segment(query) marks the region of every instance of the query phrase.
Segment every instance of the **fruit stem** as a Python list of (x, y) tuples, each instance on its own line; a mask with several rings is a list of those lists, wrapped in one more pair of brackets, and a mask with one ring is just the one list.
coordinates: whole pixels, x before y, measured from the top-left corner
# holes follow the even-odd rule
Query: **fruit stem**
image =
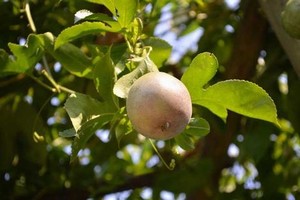
[(176, 163), (175, 165), (175, 160), (173, 159), (172, 158), (170, 164), (167, 164), (163, 157), (161, 155), (151, 139), (149, 137), (148, 139), (154, 150), (156, 152), (160, 159), (167, 168), (168, 169), (171, 171), (172, 170), (174, 170)]

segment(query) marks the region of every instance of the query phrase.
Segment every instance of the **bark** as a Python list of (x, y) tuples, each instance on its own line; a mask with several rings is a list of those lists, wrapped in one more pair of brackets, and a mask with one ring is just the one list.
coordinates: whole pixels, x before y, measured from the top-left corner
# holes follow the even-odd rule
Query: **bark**
[(300, 50), (300, 40), (298, 40), (289, 36), (283, 28), (281, 24), (281, 13), (285, 4), (285, 0), (278, 1), (280, 0), (273, 1), (275, 0), (259, 0), (259, 2), (264, 12), (278, 39), (281, 45), (285, 51), (294, 69), (298, 76), (299, 78), (300, 76), (300, 53), (299, 48)]

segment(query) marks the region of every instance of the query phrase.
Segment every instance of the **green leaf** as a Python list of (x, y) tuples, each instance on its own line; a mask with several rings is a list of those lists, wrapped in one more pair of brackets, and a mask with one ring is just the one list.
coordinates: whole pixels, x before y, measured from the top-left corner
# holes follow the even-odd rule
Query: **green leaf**
[(27, 69), (28, 68), (24, 65), (18, 65), (18, 64), (12, 57), (7, 54), (5, 50), (1, 49), (0, 50), (0, 75), (3, 76), (8, 75), (12, 73), (22, 73), (26, 71)]
[(190, 122), (184, 131), (180, 134), (175, 137), (175, 141), (182, 149), (186, 150), (190, 150), (194, 149), (195, 145), (195, 141), (201, 137), (202, 137), (208, 134), (210, 130), (210, 128), (209, 124), (205, 119), (201, 118), (192, 118)]
[(199, 28), (199, 22), (196, 20), (191, 20), (188, 24), (186, 28), (180, 33), (180, 37), (184, 36), (191, 33), (197, 29)]
[(93, 78), (92, 70), (93, 66), (92, 62), (79, 48), (74, 45), (67, 43), (62, 46), (54, 51), (49, 49), (50, 54), (57, 60), (61, 63), (63, 67), (71, 73), (79, 77)]
[(30, 34), (27, 39), (26, 45), (21, 45), (10, 43), (8, 45), (10, 49), (14, 56), (9, 56), (4, 50), (0, 49), (0, 73), (3, 75), (14, 73), (23, 73), (33, 68), (41, 59), (44, 54), (45, 48), (49, 48), (52, 44), (53, 40), (53, 35), (50, 33), (43, 34)]
[(95, 67), (93, 72), (94, 76), (94, 83), (98, 92), (103, 100), (112, 107), (112, 110), (117, 110), (118, 106), (118, 99), (113, 93), (113, 87), (115, 83), (116, 79), (116, 76), (113, 64), (110, 55), (110, 48), (107, 53), (96, 62)]
[(114, 65), (116, 74), (118, 74), (123, 71), (126, 66), (125, 65), (126, 62), (128, 58), (127, 45), (124, 43), (120, 44), (116, 44), (110, 47), (106, 46), (90, 44), (87, 45), (88, 48), (92, 58), (100, 57), (105, 55), (110, 48), (110, 56), (112, 61)]
[(36, 63), (42, 58), (43, 54), (43, 49), (40, 44), (41, 43), (39, 38), (38, 37), (34, 35), (30, 35), (28, 38), (27, 45), (24, 46), (12, 43), (9, 43), (8, 45), (11, 51), (16, 58), (16, 62), (23, 68), (27, 70), (28, 69), (35, 66)]
[(82, 124), (80, 128), (77, 132), (76, 136), (72, 144), (72, 149), (71, 158), (70, 162), (73, 162), (76, 158), (78, 153), (86, 144), (90, 137), (94, 135), (96, 130), (100, 129), (107, 123), (112, 119), (113, 115), (107, 114), (103, 114), (93, 119), (89, 120)]
[[(107, 123), (113, 119), (114, 113), (110, 113), (110, 107), (106, 104), (98, 101), (87, 95), (77, 93), (70, 95), (65, 104), (65, 108), (70, 118), (73, 125), (76, 136), (72, 144), (72, 148), (71, 163), (75, 159), (80, 149), (84, 147), (89, 138), (94, 134), (96, 130), (101, 128)], [(67, 132), (61, 133), (65, 136), (73, 132), (69, 129)]]
[(242, 80), (227, 80), (215, 84), (211, 86), (204, 90), (199, 98), (193, 100), (193, 103), (204, 106), (225, 120), (224, 116), (221, 116), (220, 113), (223, 113), (225, 109), (227, 109), (246, 116), (267, 121), (278, 125), (277, 117), (277, 113), (275, 105), (273, 101), (267, 93), (267, 92), (257, 85), (251, 82), (246, 81)]
[[(211, 111), (216, 115), (225, 121), (226, 121), (226, 119), (228, 115), (228, 113), (226, 107), (224, 107), (224, 106), (217, 103), (213, 101), (207, 101), (201, 105), (207, 108)], [(195, 102), (192, 103), (200, 105), (199, 103), (200, 102), (195, 101)]]
[(206, 135), (210, 132), (210, 128), (209, 124), (205, 119), (201, 118), (192, 118), (190, 122), (184, 131), (184, 133), (185, 133), (191, 136), (202, 137)]
[(102, 1), (96, 0), (88, 0), (86, 1), (90, 2), (103, 5), (109, 9), (109, 10), (117, 19), (122, 28), (125, 27), (126, 27), (131, 23), (135, 16), (137, 10), (138, 2), (137, 0), (100, 0)]
[(114, 32), (118, 32), (122, 29), (121, 28), (118, 22), (111, 20), (112, 21), (98, 22), (84, 22), (80, 24), (70, 27), (62, 31), (58, 36), (55, 43), (55, 50), (64, 44), (79, 38), (90, 34), (94, 34), (99, 33), (105, 31)]
[(111, 121), (111, 125), (110, 132), (114, 132), (119, 146), (120, 146), (121, 139), (128, 133), (133, 131), (131, 123), (128, 118), (126, 114), (126, 108), (124, 107), (122, 107), (115, 113), (113, 118)]
[(76, 132), (74, 128), (70, 128), (72, 129), (68, 129), (61, 132), (59, 132), (59, 136), (62, 137), (72, 137), (76, 136)]
[(194, 143), (191, 137), (192, 136), (190, 136), (183, 132), (183, 133), (180, 134), (175, 137), (175, 140), (176, 142), (182, 149), (187, 150), (191, 150), (195, 148)]
[(84, 16), (86, 17), (80, 18), (76, 21), (74, 22), (78, 23), (76, 22), (87, 21), (100, 21), (104, 22), (107, 21), (111, 21), (111, 17), (105, 14), (101, 13), (93, 13), (87, 10), (81, 10), (76, 13), (80, 12), (83, 16)]
[(209, 79), (210, 81), (216, 73), (218, 68), (218, 63), (217, 58), (211, 53), (205, 52), (197, 55), (193, 60), (189, 67), (183, 75), (181, 79), (182, 82), (184, 83), (188, 90), (191, 96), (192, 100), (193, 101), (201, 96), (203, 86), (208, 83)]
[(121, 26), (122, 27), (127, 27), (133, 20), (137, 11), (138, 0), (115, 0), (114, 3), (115, 3), (116, 13), (118, 18), (117, 20)]
[(126, 38), (130, 44), (134, 44), (133, 45), (139, 42), (141, 36), (143, 31), (143, 23), (141, 19), (137, 17), (138, 18), (135, 18), (128, 28), (126, 34)]
[(118, 140), (118, 145), (120, 146), (121, 139), (126, 135), (132, 132), (133, 130), (131, 123), (127, 117), (123, 117), (119, 122), (116, 127), (115, 130), (116, 136), (117, 142)]
[(70, 95), (65, 104), (65, 108), (70, 118), (74, 128), (76, 132), (78, 132), (83, 124), (88, 121), (98, 117), (104, 114), (108, 114), (109, 113), (113, 115), (113, 113), (110, 113), (110, 107), (106, 104), (95, 99), (87, 95), (79, 93), (75, 93)]
[(170, 44), (163, 40), (159, 38), (153, 37), (151, 37), (144, 40), (144, 44), (152, 47), (152, 51), (150, 53), (150, 57), (153, 62), (160, 68), (164, 62), (168, 59), (170, 55), (172, 50), (172, 46)]
[(220, 82), (205, 89), (205, 85), (211, 80), (216, 73), (218, 68), (218, 62), (216, 58), (213, 54), (205, 52), (196, 56), (189, 67), (183, 75), (181, 80), (185, 84), (191, 95), (192, 103), (206, 107), (225, 121), (227, 117), (227, 109), (246, 116), (271, 122), (278, 125), (276, 108), (273, 101), (267, 93), (257, 85), (248, 81), (236, 80), (231, 80)]
[(86, 0), (86, 1), (97, 4), (103, 5), (107, 8), (108, 8), (111, 13), (115, 16), (116, 16), (115, 0)]
[(143, 75), (149, 72), (158, 71), (157, 67), (147, 55), (139, 64), (138, 67), (131, 72), (123, 76), (116, 82), (114, 87), (113, 90), (114, 94), (121, 98), (127, 98), (129, 90), (131, 86), (134, 82), (136, 80)]

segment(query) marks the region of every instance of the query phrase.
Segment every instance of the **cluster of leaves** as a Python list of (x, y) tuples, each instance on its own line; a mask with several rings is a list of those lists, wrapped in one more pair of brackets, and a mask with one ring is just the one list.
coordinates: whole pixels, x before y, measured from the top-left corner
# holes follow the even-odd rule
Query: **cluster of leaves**
[[(77, 76), (92, 79), (100, 96), (101, 100), (99, 101), (87, 95), (75, 92), (70, 95), (65, 104), (65, 108), (73, 124), (73, 128), (62, 132), (60, 136), (69, 137), (76, 136), (73, 142), (71, 160), (75, 159), (80, 149), (84, 148), (86, 143), (96, 130), (103, 128), (106, 124), (110, 122), (111, 132), (115, 132), (118, 142), (125, 135), (133, 131), (117, 96), (121, 98), (126, 98), (131, 85), (135, 80), (144, 74), (153, 71), (157, 71), (160, 64), (168, 58), (171, 48), (166, 42), (158, 38), (150, 38), (142, 34), (143, 23), (140, 18), (136, 18), (138, 2), (125, 0), (116, 2), (106, 1), (101, 2), (95, 1), (90, 2), (103, 4), (111, 13), (112, 17), (102, 13), (93, 13), (87, 10), (78, 11), (79, 23), (64, 30), (55, 38), (51, 33), (39, 34), (30, 34), (24, 47), (10, 42), (9, 47), (14, 57), (2, 50), (1, 63), (1, 75), (7, 75), (13, 73), (31, 73), (35, 66), (47, 52), (63, 65), (69, 72)], [(195, 57), (181, 79), (188, 89), (191, 95), (193, 104), (206, 107), (225, 121), (227, 117), (227, 109), (247, 116), (268, 121), (278, 125), (276, 109), (272, 100), (265, 91), (254, 83), (238, 80), (229, 80), (204, 88), (217, 72), (218, 68), (217, 58), (211, 53), (202, 53)], [(120, 46), (105, 48), (91, 44), (87, 46), (90, 54), (89, 58), (81, 49), (70, 43), (75, 40), (84, 36), (101, 32), (120, 33), (125, 39), (127, 46)], [(208, 122), (202, 118), (194, 118), (184, 132), (175, 138), (176, 143), (187, 151), (194, 148), (193, 139), (202, 137), (209, 132)], [(113, 59), (115, 54), (121, 55), (117, 59)], [(122, 76), (117, 81), (117, 75)]]

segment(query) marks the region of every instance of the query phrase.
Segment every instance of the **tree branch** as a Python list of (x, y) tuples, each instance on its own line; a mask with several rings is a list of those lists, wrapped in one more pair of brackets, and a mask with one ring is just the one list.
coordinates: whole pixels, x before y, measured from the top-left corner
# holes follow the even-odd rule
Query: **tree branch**
[(154, 183), (155, 178), (157, 175), (157, 173), (155, 171), (154, 173), (150, 173), (141, 175), (139, 176), (133, 177), (127, 181), (123, 184), (118, 186), (111, 190), (107, 191), (100, 191), (93, 195), (93, 198), (97, 198), (102, 197), (107, 194), (110, 194), (124, 191), (129, 190), (140, 188), (148, 186), (152, 186)]
[(294, 69), (299, 77), (300, 77), (300, 50), (299, 52), (300, 46), (300, 40), (295, 39), (289, 36), (283, 28), (281, 24), (281, 11), (282, 11), (286, 1), (263, 0), (259, 0), (259, 2), (264, 12), (278, 39), (286, 53)]

